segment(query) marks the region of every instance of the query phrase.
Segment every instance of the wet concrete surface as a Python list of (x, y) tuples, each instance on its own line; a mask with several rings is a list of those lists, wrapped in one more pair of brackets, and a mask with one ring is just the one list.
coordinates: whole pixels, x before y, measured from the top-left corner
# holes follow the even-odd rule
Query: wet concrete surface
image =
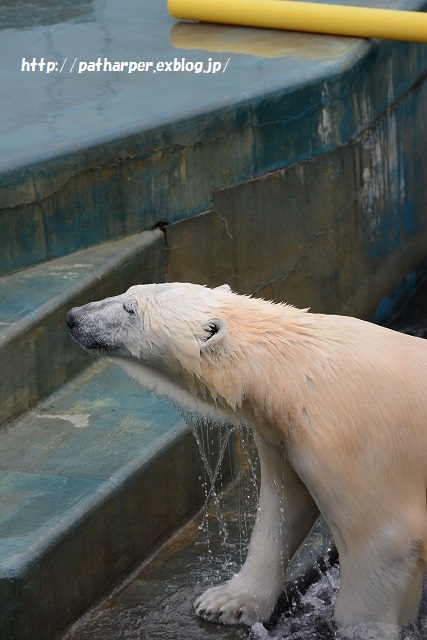
[(84, 618), (64, 636), (63, 640), (106, 640), (122, 638), (137, 638), (143, 640), (163, 640), (194, 639), (202, 637), (208, 639), (235, 640), (247, 637), (247, 632), (243, 629), (210, 624), (196, 617), (193, 610), (192, 603), (198, 594), (220, 575), (228, 575), (232, 568), (237, 569), (239, 551), (236, 547), (240, 541), (239, 523), (233, 511), (228, 513), (224, 512), (229, 533), (229, 541), (224, 545), (218, 530), (214, 531), (212, 522), (208, 534), (200, 528), (201, 518), (196, 519), (164, 546), (159, 553)]
[[(214, 121), (218, 109), (235, 110), (240, 119), (243, 104), (255, 96), (262, 98), (269, 93), (293, 91), (306, 83), (323, 82), (325, 78), (342, 72), (362, 57), (372, 47), (368, 40), (236, 27), (182, 23), (169, 16), (165, 2), (146, 0), (124, 0), (118, 3), (113, 0), (83, 0), (71, 3), (46, 1), (2, 3), (0, 7), (0, 82), (5, 88), (0, 106), (0, 170), (5, 172), (60, 156), (62, 163), (67, 154), (81, 153), (80, 163), (86, 160), (95, 146), (136, 132), (144, 134), (161, 126), (170, 126), (177, 144), (181, 144), (182, 121), (203, 120), (202, 115), (208, 113)], [(377, 1), (377, 6), (417, 10), (423, 7), (423, 0)], [(28, 194), (23, 197), (22, 186), (14, 196), (17, 201), (28, 200)], [(144, 67), (130, 69), (129, 62), (144, 63)], [(99, 161), (104, 150), (99, 149), (96, 154)], [(321, 141), (322, 146), (329, 145), (329, 138)], [(183, 67), (176, 71), (175, 59)], [(45, 170), (37, 175), (40, 181), (43, 177)], [(151, 143), (142, 137), (144, 146)], [(205, 123), (204, 134), (210, 129)], [(370, 3), (360, 0), (362, 6)]]
[[(366, 48), (366, 43), (357, 39), (282, 33), (275, 34), (270, 47), (268, 30), (258, 34), (253, 46), (251, 34), (259, 30), (234, 28), (225, 50), (202, 52), (187, 31), (178, 35), (173, 31), (178, 22), (168, 15), (166, 3), (147, 0), (99, 1), (91, 0), (69, 3), (46, 1), (3, 3), (0, 7), (0, 78), (7, 91), (3, 92), (0, 110), (0, 166), (7, 168), (69, 151), (120, 135), (127, 127), (142, 129), (156, 127), (161, 122), (173, 123), (219, 105), (226, 107), (235, 99), (245, 100), (249, 93), (278, 88), (282, 84), (300, 83), (323, 73), (338, 60)], [(154, 69), (158, 62), (173, 61), (203, 62), (203, 73), (168, 71), (162, 68)], [(112, 63), (151, 62), (149, 67), (129, 73), (129, 66), (113, 68)], [(214, 74), (209, 59), (219, 63), (221, 71)], [(411, 0), (393, 0), (397, 7)], [(227, 26), (221, 29), (227, 39)], [(257, 57), (260, 52), (267, 53), (267, 57)]]
[[(245, 557), (257, 501), (257, 482), (251, 470), (246, 470), (234, 486), (229, 485), (211, 501), (209, 509), (200, 514), (161, 548), (159, 552), (137, 569), (63, 635), (61, 640), (115, 640), (121, 638), (144, 640), (194, 640), (201, 638), (208, 640), (242, 640), (252, 637), (250, 628), (242, 626), (230, 626), (206, 622), (195, 616), (193, 605), (195, 598), (207, 588), (225, 580), (238, 571)], [(298, 602), (301, 592), (322, 573), (322, 569), (335, 561), (335, 551), (324, 522), (318, 521), (297, 560), (289, 568), (287, 585), (280, 602), (275, 618)]]

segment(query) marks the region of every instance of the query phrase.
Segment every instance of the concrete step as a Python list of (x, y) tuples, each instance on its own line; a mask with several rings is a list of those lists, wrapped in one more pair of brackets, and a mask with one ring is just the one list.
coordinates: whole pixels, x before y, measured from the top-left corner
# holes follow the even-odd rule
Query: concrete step
[(70, 339), (64, 320), (66, 312), (72, 306), (119, 293), (133, 284), (164, 280), (164, 236), (160, 230), (153, 230), (79, 251), (73, 254), (43, 263), (0, 279), (0, 427), (35, 405), (87, 364), (89, 359)]
[[(221, 513), (211, 505), (207, 514), (199, 514), (173, 537), (151, 558), (120, 583), (63, 634), (59, 640), (118, 640), (123, 637), (141, 640), (241, 640), (260, 638), (279, 638), (273, 627), (271, 635), (260, 625), (260, 635), (244, 627), (209, 623), (195, 616), (193, 602), (206, 588), (229, 578), (239, 569), (246, 554), (248, 539), (256, 510), (256, 493), (250, 474), (243, 473), (234, 485), (225, 490), (221, 496)], [(323, 520), (319, 519), (289, 567), (284, 591), (277, 607), (273, 620), (297, 604), (310, 585), (317, 581), (327, 567), (335, 563), (337, 556), (329, 531)]]
[(118, 367), (106, 361), (98, 360), (42, 403), (0, 432), (0, 600), (1, 604), (0, 639), (9, 640), (50, 640), (100, 596), (109, 585), (199, 509), (203, 499), (203, 491), (200, 480), (202, 465), (195, 439), (176, 412), (135, 386)]

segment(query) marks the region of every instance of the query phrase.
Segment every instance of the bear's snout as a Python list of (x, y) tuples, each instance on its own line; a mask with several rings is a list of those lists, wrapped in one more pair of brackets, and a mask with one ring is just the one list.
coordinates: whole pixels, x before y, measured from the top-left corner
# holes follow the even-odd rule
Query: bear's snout
[(117, 318), (117, 309), (123, 309), (123, 305), (121, 301), (114, 304), (114, 299), (107, 299), (103, 301), (91, 303), (70, 309), (66, 314), (65, 319), (70, 331), (71, 337), (84, 348), (90, 351), (109, 352), (122, 348), (121, 334), (119, 326), (119, 322), (120, 318)]
[(79, 309), (75, 307), (68, 311), (66, 315), (66, 322), (68, 326), (70, 329), (75, 326), (77, 322), (78, 314)]

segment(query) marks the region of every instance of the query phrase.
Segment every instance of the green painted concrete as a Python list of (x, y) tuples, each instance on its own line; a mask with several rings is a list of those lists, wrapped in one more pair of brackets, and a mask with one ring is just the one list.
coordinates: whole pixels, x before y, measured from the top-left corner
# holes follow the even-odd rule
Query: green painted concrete
[[(0, 637), (6, 640), (49, 640), (138, 558), (145, 554), (179, 523), (198, 509), (202, 498), (202, 489), (198, 478), (203, 472), (195, 441), (188, 428), (172, 409), (135, 387), (117, 366), (98, 362), (10, 428), (0, 433), (0, 501), (2, 505), (0, 517)], [(182, 464), (182, 460), (192, 460), (192, 464)]]
[(44, 263), (0, 279), (0, 427), (26, 410), (34, 406), (86, 364), (88, 359), (84, 352), (73, 344), (66, 330), (64, 318), (67, 310), (73, 306), (119, 293), (133, 284), (164, 280), (164, 241), (162, 231), (156, 230), (101, 245)]
[[(345, 145), (368, 127), (389, 105), (402, 97), (425, 76), (427, 53), (425, 45), (286, 33), (274, 33), (222, 26), (220, 51), (215, 50), (218, 28), (213, 25), (212, 49), (195, 48), (194, 40), (206, 42), (206, 25), (186, 25), (182, 36), (175, 30), (180, 26), (167, 15), (166, 4), (142, 0), (125, 0), (119, 5), (111, 0), (99, 6), (78, 2), (71, 18), (66, 8), (63, 18), (52, 19), (50, 7), (25, 11), (20, 18), (9, 10), (0, 15), (0, 82), (8, 87), (0, 108), (0, 231), (3, 274), (87, 246), (151, 228), (160, 220), (172, 221), (208, 210), (213, 188), (225, 188), (240, 181), (319, 156)], [(99, 58), (111, 60), (193, 61), (219, 60), (226, 72), (217, 74), (177, 72), (131, 74), (119, 72), (70, 73), (72, 62), (95, 61)], [(23, 57), (28, 62), (32, 58), (57, 61), (64, 72), (21, 71)], [(393, 8), (425, 10), (426, 0), (393, 0)]]
[[(0, 104), (0, 428), (0, 531), (0, 638), (15, 640), (49, 640), (201, 504), (201, 462), (191, 435), (176, 414), (132, 385), (117, 369), (97, 364), (82, 372), (90, 360), (69, 338), (63, 317), (69, 307), (120, 292), (133, 283), (180, 279), (216, 284), (228, 281), (236, 290), (276, 298), (318, 310), (370, 316), (381, 298), (425, 258), (427, 247), (427, 47), (420, 45), (177, 23), (166, 14), (166, 3), (138, 0), (95, 2), (81, 0), (68, 4), (34, 3), (24, 11), (10, 5), (0, 10), (0, 83), (7, 87)], [(218, 60), (226, 70), (219, 74), (94, 72), (85, 74), (69, 73), (72, 62), (107, 60)], [(21, 71), (22, 58), (63, 62), (64, 72)], [(378, 0), (377, 5), (425, 11), (426, 0)]]

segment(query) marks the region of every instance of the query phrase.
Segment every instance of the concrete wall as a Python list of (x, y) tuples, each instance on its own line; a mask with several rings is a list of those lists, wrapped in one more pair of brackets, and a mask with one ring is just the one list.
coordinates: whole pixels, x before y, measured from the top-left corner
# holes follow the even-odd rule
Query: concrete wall
[(186, 280), (211, 285), (227, 282), (237, 291), (288, 302), (320, 312), (333, 312), (372, 317), (380, 299), (398, 285), (406, 275), (415, 269), (427, 256), (427, 84), (425, 75), (402, 96), (383, 110), (371, 123), (354, 138), (330, 151), (224, 189), (214, 191), (211, 209), (197, 216), (178, 221), (165, 227), (167, 243), (167, 276), (169, 280)]

